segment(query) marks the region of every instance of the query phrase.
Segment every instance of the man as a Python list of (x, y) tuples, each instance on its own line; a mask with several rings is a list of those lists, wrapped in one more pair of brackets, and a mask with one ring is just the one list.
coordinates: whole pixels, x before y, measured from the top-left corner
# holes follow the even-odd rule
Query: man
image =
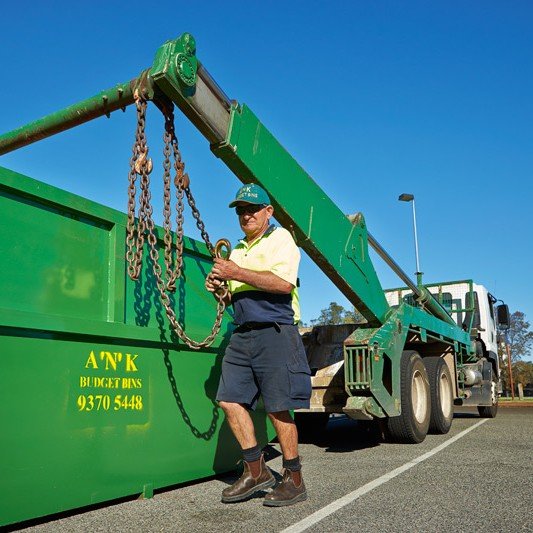
[(222, 492), (222, 502), (229, 503), (243, 501), (258, 491), (275, 486), (275, 479), (266, 464), (256, 439), (254, 427), (249, 411), (255, 409), (260, 395), (277, 434), (282, 451), (284, 472), (282, 481), (273, 491), (266, 495), (263, 504), (269, 506), (283, 506), (306, 500), (307, 494), (301, 473), (297, 430), (289, 410), (309, 407), (311, 388), (310, 372), (305, 352), (297, 327), (300, 316), (297, 287), (297, 274), (300, 257), (299, 249), (288, 231), (270, 224), (273, 208), (266, 192), (259, 186), (252, 184), (241, 187), (230, 207), (235, 209), (245, 236), (233, 250), (228, 260), (215, 258), (213, 269), (206, 279), (206, 289), (213, 293), (223, 281), (228, 281), (236, 326), (224, 356), (217, 399), (226, 416), (229, 425), (243, 452), (244, 466), (243, 476)]

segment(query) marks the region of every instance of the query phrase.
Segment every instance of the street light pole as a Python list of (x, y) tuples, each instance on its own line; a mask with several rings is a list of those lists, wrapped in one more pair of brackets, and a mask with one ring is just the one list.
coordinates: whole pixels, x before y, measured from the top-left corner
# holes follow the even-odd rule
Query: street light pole
[(417, 278), (418, 285), (422, 284), (422, 273), (420, 269), (419, 258), (419, 254), (417, 233), (416, 212), (415, 203), (415, 199), (414, 195), (406, 193), (402, 193), (398, 199), (399, 201), (410, 202), (412, 203), (413, 221), (414, 240), (415, 246), (416, 270), (415, 274)]
[(413, 218), (414, 238), (415, 244), (416, 266), (417, 269), (416, 274), (421, 274), (419, 262), (418, 242), (417, 235), (416, 213), (415, 204), (415, 200), (413, 196), (412, 204)]

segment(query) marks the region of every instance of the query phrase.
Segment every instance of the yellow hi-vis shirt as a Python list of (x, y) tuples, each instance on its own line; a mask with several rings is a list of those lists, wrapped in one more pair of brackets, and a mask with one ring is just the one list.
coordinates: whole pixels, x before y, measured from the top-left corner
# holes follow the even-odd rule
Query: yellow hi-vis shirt
[(243, 268), (255, 271), (270, 271), (282, 279), (292, 284), (294, 287), (290, 294), (276, 294), (267, 292), (242, 282), (231, 280), (227, 283), (231, 292), (236, 324), (242, 324), (248, 322), (276, 322), (280, 324), (297, 324), (300, 319), (300, 310), (297, 283), (298, 268), (300, 260), (300, 251), (291, 235), (286, 229), (271, 225), (261, 237), (250, 244), (244, 239), (240, 241), (230, 254), (230, 259)]

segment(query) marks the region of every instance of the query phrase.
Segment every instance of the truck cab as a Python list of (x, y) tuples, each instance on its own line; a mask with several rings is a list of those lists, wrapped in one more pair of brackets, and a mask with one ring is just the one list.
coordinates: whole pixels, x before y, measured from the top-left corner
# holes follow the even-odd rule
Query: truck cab
[(500, 373), (497, 342), (498, 334), (494, 304), (498, 300), (482, 285), (474, 284), (474, 304), (476, 308), (474, 315), (474, 327), (477, 331), (477, 341), (480, 342), (483, 353), (492, 363), (497, 376), (499, 377)]

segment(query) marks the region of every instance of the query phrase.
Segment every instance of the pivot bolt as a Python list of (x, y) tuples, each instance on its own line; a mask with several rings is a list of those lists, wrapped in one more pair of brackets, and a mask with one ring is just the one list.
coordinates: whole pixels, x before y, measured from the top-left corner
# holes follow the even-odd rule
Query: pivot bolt
[(196, 76), (196, 71), (195, 67), (189, 57), (182, 53), (178, 53), (176, 57), (176, 66), (177, 72), (180, 78), (186, 85), (191, 86), (195, 86)]

